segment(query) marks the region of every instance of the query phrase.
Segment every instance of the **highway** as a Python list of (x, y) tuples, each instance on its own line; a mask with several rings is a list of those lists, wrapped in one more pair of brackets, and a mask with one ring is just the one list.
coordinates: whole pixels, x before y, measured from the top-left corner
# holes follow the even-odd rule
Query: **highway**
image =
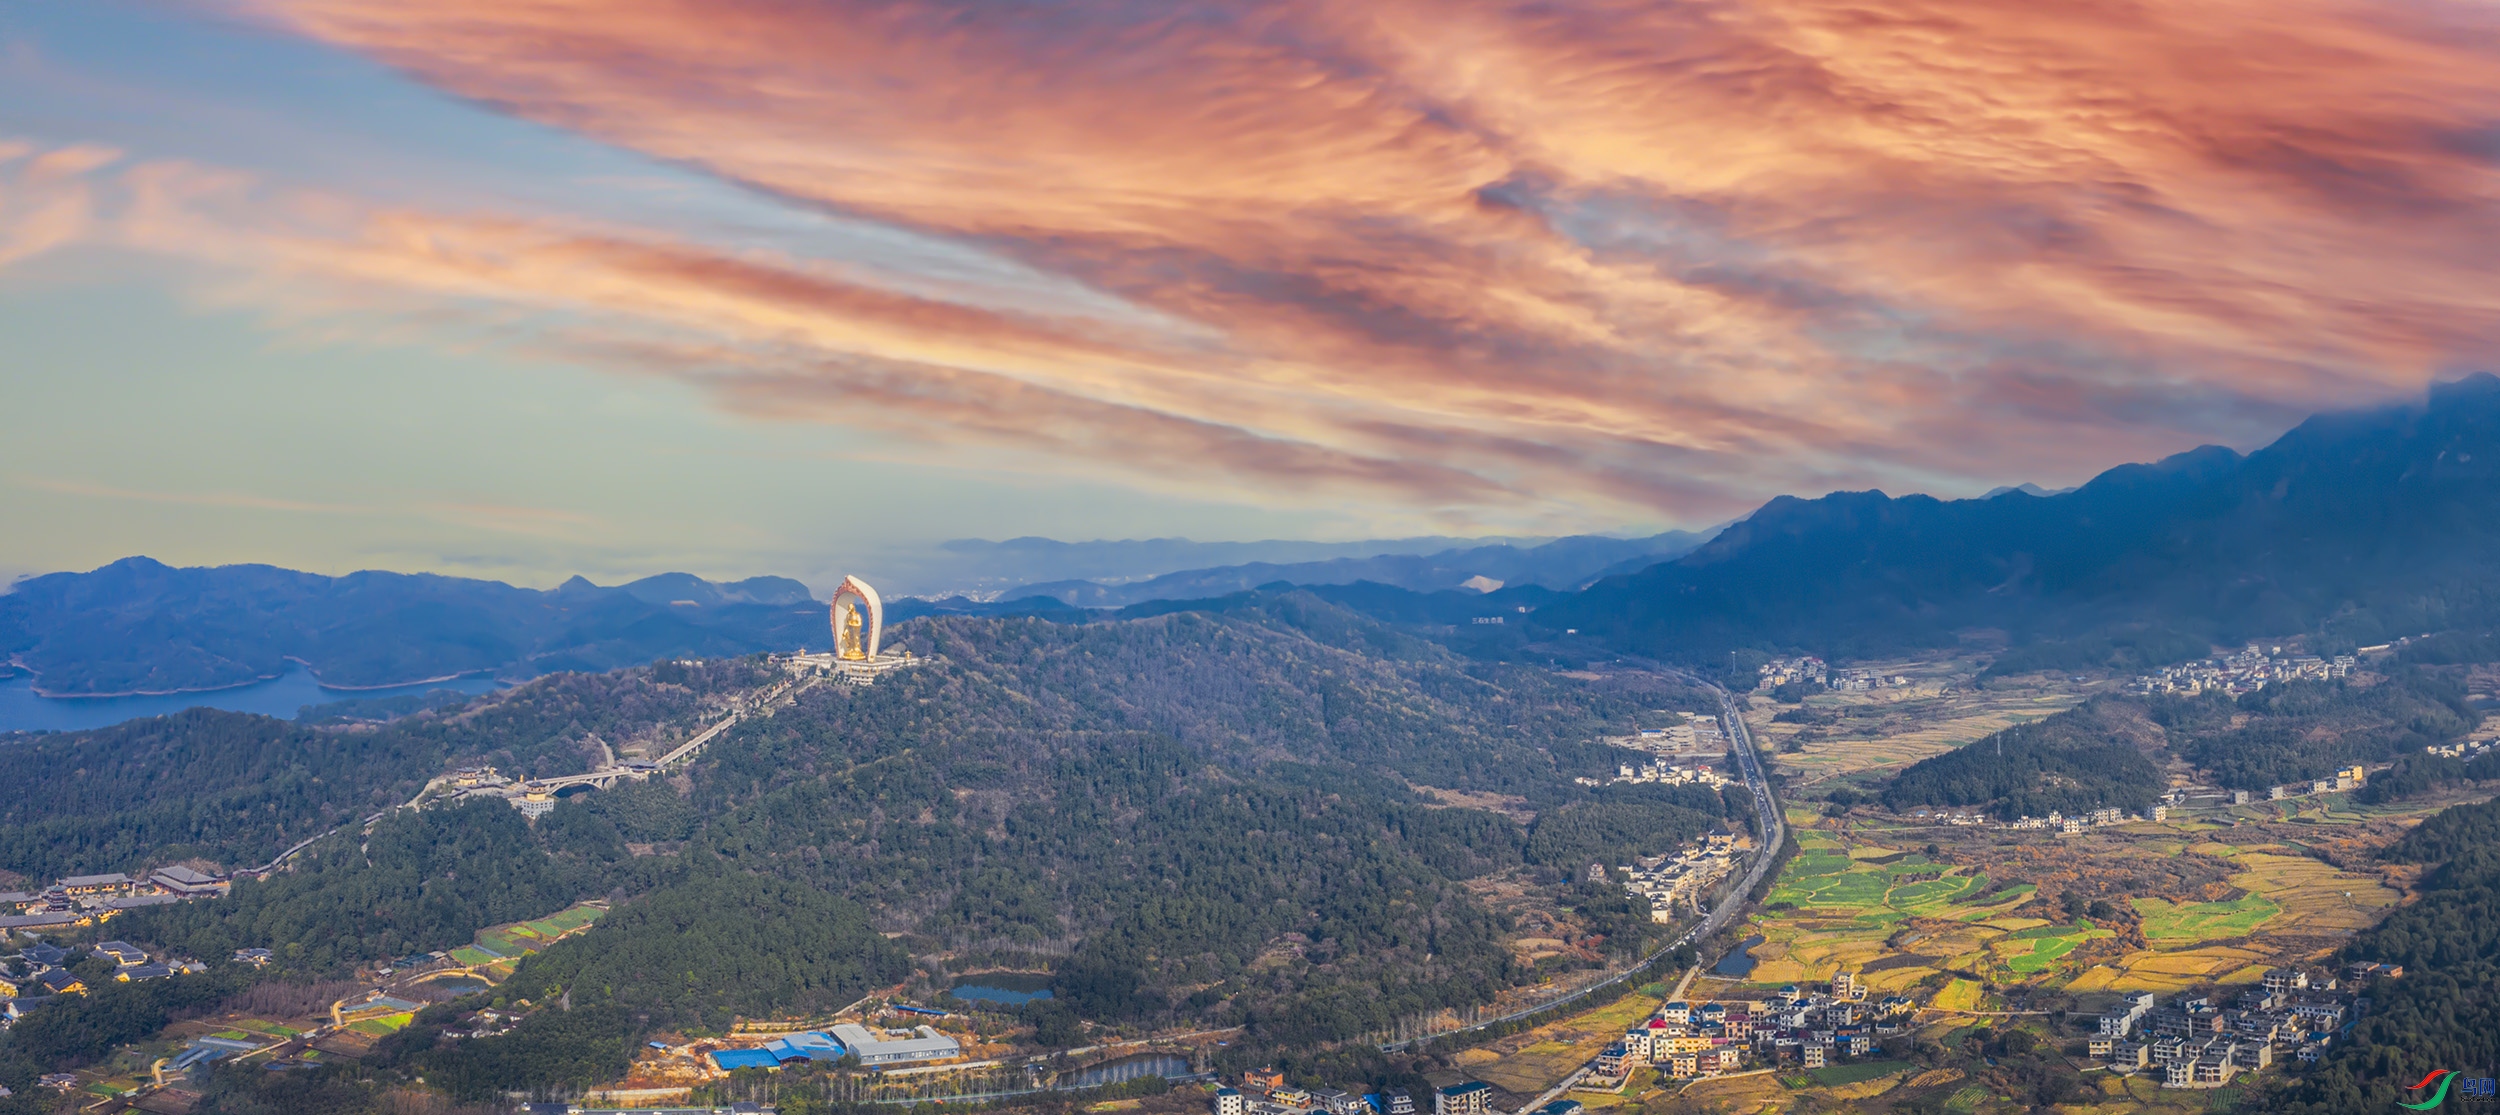
[(1716, 694), (1723, 710), (1739, 772), (1754, 797), (1760, 843), (1741, 884), (1699, 923), (1644, 957), (1640, 964), (1619, 975), (1545, 1003), (1455, 1029), (1380, 1045), (1384, 1051), (1393, 1051), (1450, 1034), (1481, 1029), (1564, 1006), (1630, 976), (1674, 948), (1703, 940), (1723, 929), (1747, 908), (1750, 896), (1777, 859), (1785, 838), (1785, 822), (1766, 778), (1758, 752), (1735, 699), (1724, 688), (1702, 678), (1679, 671), (1668, 671)]
[(1777, 859), (1785, 840), (1785, 821), (1762, 768), (1762, 762), (1739, 705), (1725, 688), (1698, 678), (1692, 679), (1715, 692), (1722, 706), (1740, 771), (1753, 795), (1759, 823), (1761, 843), (1741, 887), (1687, 935), (1687, 939), (1702, 939), (1724, 927), (1747, 905), (1747, 900)]

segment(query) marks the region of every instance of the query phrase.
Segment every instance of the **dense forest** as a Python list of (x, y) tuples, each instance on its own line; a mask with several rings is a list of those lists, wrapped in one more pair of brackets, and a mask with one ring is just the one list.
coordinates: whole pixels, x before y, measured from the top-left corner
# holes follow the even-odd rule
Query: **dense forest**
[(2159, 739), (2160, 732), (2133, 702), (2103, 697), (2038, 721), (2011, 727), (1956, 750), (1925, 759), (1903, 770), (1881, 791), (1884, 805), (1899, 812), (1916, 806), (1985, 807), (2005, 819), (2061, 812), (2071, 814), (2112, 806), (2139, 813), (2154, 803), (2165, 784), (2159, 770), (2145, 756), (2138, 740)]
[(2342, 950), (2344, 958), (2404, 964), (2404, 977), (2377, 981), (2371, 988), (2372, 1007), (2311, 1073), (2291, 1086), (2282, 1109), (2300, 1115), (2389, 1110), (2396, 1101), (2420, 1102), (2425, 1096), (2404, 1089), (2433, 1070), (2445, 1068), (2480, 1077), (2500, 1061), (2500, 967), (2500, 801), (2452, 807), (2424, 823), (2386, 852), (2391, 861), (2440, 864), (2423, 880), (2421, 901), (2399, 907), (2382, 923), (2360, 934)]
[[(945, 661), (859, 688), (822, 684), (776, 715), (739, 724), (680, 777), (567, 798), (534, 824), (500, 801), (390, 814), (312, 845), (286, 873), (238, 884), (228, 899), (138, 911), (116, 922), (120, 934), (193, 956), (270, 946), (281, 958), (270, 979), (322, 978), (361, 963), (465, 943), (482, 926), (543, 915), (586, 897), (615, 902), (598, 926), (526, 961), (500, 995), (569, 1004), (499, 1038), (436, 1042), (423, 1024), (392, 1040), (372, 1068), (417, 1074), (462, 1094), (578, 1085), (656, 1028), (719, 1030), (735, 1017), (831, 1007), (909, 976), (908, 953), (960, 952), (1046, 963), (1055, 972), (1044, 1032), (1075, 1041), (1074, 1020), (1240, 1024), (1268, 1045), (1344, 1039), (1421, 1011), (1478, 1004), (1541, 973), (1508, 950), (1509, 925), (1468, 884), (1494, 874), (1540, 889), (1608, 953), (1637, 956), (1665, 933), (1638, 898), (1577, 882), (1587, 866), (1667, 850), (1716, 824), (1750, 825), (1745, 796), (1692, 787), (1574, 785), (1625, 758), (1599, 739), (1712, 701), (1655, 673), (1556, 671), (1467, 658), (1304, 593), (1259, 593), (1200, 609), (1078, 625), (1027, 618), (934, 617), (908, 625), (913, 645)], [(254, 813), (297, 818), (266, 841), (383, 808), (447, 763), (487, 758), (525, 769), (578, 769), (596, 743), (691, 728), (712, 699), (770, 679), (753, 663), (550, 678), (464, 706), (346, 730), (216, 714), (32, 741), (91, 764), (128, 750), (228, 796), (294, 785), (303, 804)], [(178, 799), (136, 787), (84, 798), (87, 816), (33, 816), (7, 832), (26, 842), (39, 824), (96, 824)], [(1446, 805), (1450, 791), (1510, 802), (1503, 812)], [(111, 863), (138, 863), (165, 851), (134, 841)], [(331, 745), (361, 758), (290, 761)], [(267, 855), (244, 831), (228, 843)]]
[(306, 850), (292, 871), (238, 883), (224, 900), (142, 908), (117, 920), (116, 931), (196, 957), (224, 957), (243, 947), (272, 947), (289, 967), (314, 972), (336, 971), (362, 961), (457, 947), (488, 925), (543, 916), (583, 898), (603, 897), (636, 881), (631, 863), (565, 848), (551, 840), (565, 829), (535, 829), (503, 802), (482, 800), (384, 817), (369, 834), (343, 833)]

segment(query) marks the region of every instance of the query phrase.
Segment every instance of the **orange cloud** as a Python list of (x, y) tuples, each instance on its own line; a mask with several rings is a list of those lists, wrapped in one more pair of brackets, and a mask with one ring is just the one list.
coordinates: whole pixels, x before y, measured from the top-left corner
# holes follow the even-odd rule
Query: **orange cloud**
[(1716, 518), (1780, 489), (1955, 485), (2078, 472), (2215, 438), (2250, 441), (2306, 410), (2388, 396), (2489, 356), (2500, 335), (2500, 292), (2486, 277), (2500, 239), (2500, 15), (2459, 3), (1909, 0), (1091, 2), (1047, 5), (761, 0), (258, 0), (272, 22), (376, 57), (450, 92), (821, 208), (955, 240), (1092, 288), (1138, 311), (1111, 317), (911, 289), (843, 262), (726, 251), (673, 236), (533, 216), (360, 212), (275, 250), (293, 266), (440, 300), (578, 317), (555, 335), (569, 350), (690, 379), (743, 413), (880, 426), (949, 453), (999, 453), (1157, 486), (1460, 511), (1494, 521)]

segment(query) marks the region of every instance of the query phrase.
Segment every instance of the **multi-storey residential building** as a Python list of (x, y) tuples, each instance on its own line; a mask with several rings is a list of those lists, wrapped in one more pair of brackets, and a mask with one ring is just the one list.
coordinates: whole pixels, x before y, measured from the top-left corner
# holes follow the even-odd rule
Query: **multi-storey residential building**
[(1435, 1115), (1488, 1115), (1492, 1086), (1483, 1082), (1472, 1081), (1438, 1089), (1435, 1093)]

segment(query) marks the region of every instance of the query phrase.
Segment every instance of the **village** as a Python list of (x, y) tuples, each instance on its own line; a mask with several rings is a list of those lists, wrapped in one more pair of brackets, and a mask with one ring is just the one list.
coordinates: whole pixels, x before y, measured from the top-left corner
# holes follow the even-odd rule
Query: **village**
[(2236, 654), (2169, 667), (2135, 678), (2129, 685), (2134, 692), (2191, 695), (2213, 691), (2235, 696), (2259, 690), (2271, 684), (2295, 680), (2325, 680), (2352, 675), (2358, 662), (2355, 655), (2339, 655), (2331, 658), (2303, 655), (2283, 656), (2283, 646), (2265, 647), (2252, 643)]
[(2357, 961), (2342, 976), (2295, 967), (2268, 969), (2260, 985), (2242, 990), (2228, 1006), (2217, 1007), (2212, 995), (2183, 996), (2164, 1008), (2150, 992), (2131, 993), (2097, 1019), (2097, 1035), (2088, 1040), (2088, 1053), (2118, 1072), (2158, 1071), (2166, 1088), (2219, 1088), (2240, 1072), (2266, 1069), (2286, 1053), (2302, 1063), (2314, 1063), (2350, 1020), (2369, 1010), (2370, 997), (2362, 993), (2372, 980), (2401, 978), (2403, 966)]

